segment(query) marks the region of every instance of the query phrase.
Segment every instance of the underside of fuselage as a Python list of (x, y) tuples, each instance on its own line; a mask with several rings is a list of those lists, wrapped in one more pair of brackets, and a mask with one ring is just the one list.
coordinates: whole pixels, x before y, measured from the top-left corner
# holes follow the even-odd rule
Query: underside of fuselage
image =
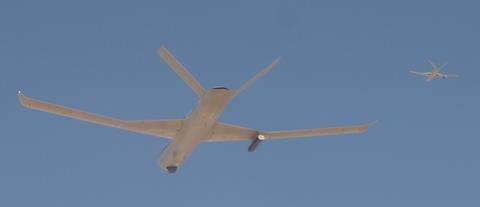
[[(58, 115), (92, 123), (126, 130), (152, 136), (162, 137), (172, 140), (165, 147), (157, 163), (165, 171), (169, 173), (175, 173), (178, 169), (191, 154), (198, 144), (203, 142), (220, 141), (241, 141), (239, 140), (251, 141), (248, 151), (253, 152), (264, 139), (270, 139), (299, 138), (304, 137), (327, 136), (344, 134), (361, 133), (365, 131), (373, 125), (369, 124), (337, 127), (292, 130), (272, 131), (261, 131), (231, 124), (218, 122), (218, 119), (232, 98), (235, 97), (245, 90), (275, 67), (279, 61), (278, 58), (247, 81), (236, 90), (230, 90), (226, 87), (220, 86), (205, 90), (188, 71), (163, 45), (159, 50), (159, 54), (172, 69), (176, 73), (177, 73), (199, 98), (198, 104), (193, 110), (185, 119), (136, 120), (124, 120), (88, 112), (30, 98), (19, 92), (18, 96), (21, 104), (25, 107)], [(424, 76), (427, 74), (413, 71), (415, 74)]]
[(199, 143), (209, 138), (213, 128), (217, 122), (219, 117), (233, 96), (235, 92), (224, 87), (216, 87), (207, 91), (201, 98), (199, 103), (196, 107), (187, 117), (184, 121), (182, 126), (169, 144), (164, 149), (158, 162), (159, 166), (164, 170), (170, 173), (174, 173), (190, 155)]

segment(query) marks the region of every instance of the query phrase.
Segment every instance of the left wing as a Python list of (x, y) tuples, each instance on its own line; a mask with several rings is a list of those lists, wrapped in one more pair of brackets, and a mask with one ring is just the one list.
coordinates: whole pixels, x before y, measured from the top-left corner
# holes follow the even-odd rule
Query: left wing
[(432, 73), (428, 72), (419, 72), (411, 70), (410, 69), (410, 73), (417, 75), (424, 76), (428, 76)]
[(264, 135), (265, 140), (274, 139), (291, 138), (310, 137), (314, 137), (345, 134), (361, 133), (367, 131), (374, 124), (369, 124), (349, 126), (329, 128), (301, 129), (303, 130), (276, 131), (261, 131), (238, 126), (233, 125), (229, 124), (219, 123), (214, 127), (211, 137), (207, 141), (232, 141), (251, 140), (255, 138), (259, 135)]
[(149, 135), (169, 138), (173, 138), (181, 127), (183, 123), (183, 119), (159, 120), (122, 120), (97, 114), (82, 111), (58, 105), (37, 100), (27, 97), (20, 92), (18, 94), (20, 102), (23, 106), (28, 108), (46, 112), (58, 115), (97, 124), (136, 132)]

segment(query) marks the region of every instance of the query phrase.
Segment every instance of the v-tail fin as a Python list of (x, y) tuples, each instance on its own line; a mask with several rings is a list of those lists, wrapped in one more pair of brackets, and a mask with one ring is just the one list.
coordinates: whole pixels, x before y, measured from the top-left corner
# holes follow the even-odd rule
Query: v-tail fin
[(203, 86), (195, 79), (193, 75), (189, 73), (187, 69), (167, 50), (163, 45), (158, 51), (159, 54), (162, 58), (177, 74), (178, 75), (185, 81), (199, 97), (202, 97), (205, 92), (205, 90)]

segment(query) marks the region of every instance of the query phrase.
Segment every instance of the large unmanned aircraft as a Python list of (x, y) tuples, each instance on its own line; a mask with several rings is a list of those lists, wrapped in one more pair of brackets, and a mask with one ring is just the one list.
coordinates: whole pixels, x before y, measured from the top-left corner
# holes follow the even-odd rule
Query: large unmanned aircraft
[(417, 75), (424, 76), (426, 77), (426, 81), (428, 82), (435, 78), (444, 78), (442, 79), (450, 78), (454, 78), (459, 77), (458, 75), (448, 74), (444, 74), (440, 72), (441, 69), (447, 65), (445, 64), (443, 64), (443, 65), (439, 67), (434, 63), (430, 60), (428, 60), (432, 67), (432, 71), (430, 72), (419, 72), (411, 70), (409, 71), (412, 73)]
[(279, 59), (276, 60), (244, 84), (237, 90), (233, 90), (223, 87), (216, 87), (206, 90), (166, 48), (162, 46), (158, 51), (160, 55), (175, 72), (190, 86), (200, 99), (199, 103), (189, 115), (184, 119), (154, 120), (122, 120), (86, 112), (29, 98), (24, 95), (20, 92), (18, 94), (21, 104), (25, 107), (98, 124), (127, 130), (149, 135), (171, 139), (171, 141), (164, 149), (157, 164), (164, 170), (170, 173), (174, 173), (177, 169), (193, 151), (199, 143), (204, 142), (229, 141), (251, 141), (248, 151), (253, 152), (263, 140), (271, 140), (285, 138), (310, 137), (345, 134), (358, 133), (364, 132), (373, 125), (371, 124), (330, 128), (323, 128), (283, 131), (265, 131), (252, 129), (225, 123), (222, 123), (218, 121), (220, 115), (231, 100), (253, 84), (257, 80), (271, 70), (278, 63)]

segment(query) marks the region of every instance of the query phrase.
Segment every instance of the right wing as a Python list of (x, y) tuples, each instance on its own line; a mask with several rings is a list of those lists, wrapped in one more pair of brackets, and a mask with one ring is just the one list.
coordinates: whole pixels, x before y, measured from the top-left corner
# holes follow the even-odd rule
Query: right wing
[(242, 127), (229, 124), (219, 123), (214, 127), (211, 137), (206, 141), (233, 141), (250, 140), (254, 139), (257, 135), (263, 135), (265, 138), (265, 140), (274, 139), (292, 138), (309, 137), (314, 137), (347, 134), (360, 133), (364, 132), (370, 128), (374, 124), (369, 124), (349, 126), (329, 128), (324, 128), (306, 129), (300, 130), (278, 131), (260, 131)]
[(423, 76), (429, 76), (430, 74), (430, 72), (419, 72), (411, 70), (410, 69), (410, 73)]
[(443, 74), (442, 77), (447, 78), (458, 78), (459, 76), (460, 75), (450, 74)]
[(21, 104), (25, 107), (59, 115), (84, 121), (102, 125), (126, 130), (159, 137), (173, 138), (181, 127), (183, 122), (181, 119), (175, 120), (148, 120), (126, 121), (113, 118), (101, 115), (99, 115), (65, 107), (58, 105), (40, 101), (27, 97), (20, 92), (18, 94)]
[(250, 140), (254, 138), (259, 135), (259, 131), (239, 126), (230, 124), (222, 123), (218, 122), (214, 127), (212, 131), (213, 131), (210, 137), (205, 141), (235, 141)]
[(367, 131), (373, 124), (365, 124), (363, 125), (347, 126), (341, 127), (325, 128), (307, 129), (301, 130), (279, 131), (270, 131), (260, 132), (267, 138), (275, 139), (286, 138), (309, 137), (313, 137), (324, 136), (337, 135), (346, 134), (361, 133)]

